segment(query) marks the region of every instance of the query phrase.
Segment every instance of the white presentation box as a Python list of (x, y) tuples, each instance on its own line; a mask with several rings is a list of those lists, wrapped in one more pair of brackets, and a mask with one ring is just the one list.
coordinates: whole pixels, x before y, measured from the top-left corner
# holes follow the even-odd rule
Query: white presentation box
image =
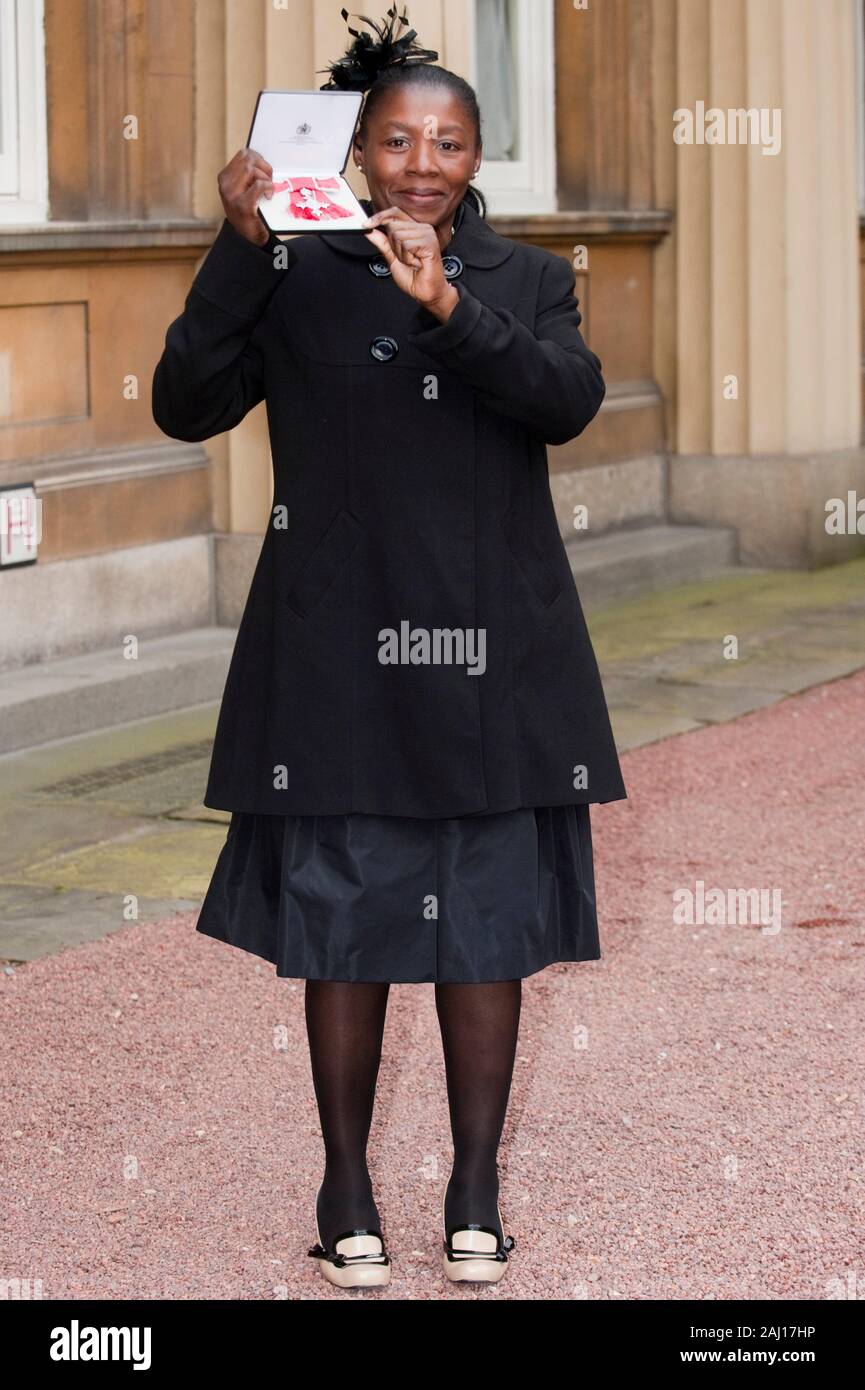
[(297, 91), (268, 89), (259, 91), (247, 145), (261, 154), (273, 168), (274, 196), (259, 200), (258, 212), (267, 227), (275, 233), (332, 232), (359, 230), (369, 218), (344, 177), (363, 97), (361, 92), (325, 91)]

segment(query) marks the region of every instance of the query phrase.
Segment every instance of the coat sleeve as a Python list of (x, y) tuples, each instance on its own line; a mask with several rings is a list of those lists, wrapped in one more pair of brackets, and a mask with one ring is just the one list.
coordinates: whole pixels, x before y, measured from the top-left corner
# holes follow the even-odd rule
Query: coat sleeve
[(425, 308), (420, 311), (421, 322), (436, 325), (409, 332), (409, 340), (422, 351), (436, 357), (475, 388), (489, 407), (521, 422), (545, 443), (562, 444), (580, 434), (595, 416), (606, 393), (599, 359), (586, 345), (578, 328), (582, 320), (574, 293), (576, 279), (571, 263), (551, 253), (542, 275), (533, 332), (510, 310), (486, 305), (463, 284), (455, 282), (460, 298), (447, 322), (437, 322)]
[(170, 437), (195, 443), (233, 428), (265, 396), (263, 361), (256, 331), (275, 291), (297, 262), (296, 252), (286, 245), (286, 266), (281, 268), (273, 255), (273, 248), (283, 244), (272, 234), (263, 248), (244, 238), (226, 218), (189, 290), (183, 312), (167, 328), (164, 348), (152, 379), (152, 414), (157, 425)]

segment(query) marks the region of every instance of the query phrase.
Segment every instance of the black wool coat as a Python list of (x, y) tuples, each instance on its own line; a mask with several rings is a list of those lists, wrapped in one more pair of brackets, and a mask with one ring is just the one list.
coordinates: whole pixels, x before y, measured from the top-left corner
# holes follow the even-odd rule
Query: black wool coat
[(460, 301), (445, 324), (397, 288), (381, 255), (361, 231), (300, 236), (283, 243), (289, 264), (275, 268), (276, 236), (259, 248), (224, 222), (167, 336), (152, 382), (153, 419), (172, 438), (198, 442), (234, 427), (261, 399), (266, 401), (274, 477), (273, 508), (239, 629), (220, 711), (204, 803), (213, 808), (277, 814), (369, 813), (421, 817), (447, 817), (626, 797), (596, 660), (553, 507), (545, 446), (579, 436), (605, 397), (600, 361), (582, 341), (573, 267), (559, 255), (500, 236), (465, 202), (443, 260)]

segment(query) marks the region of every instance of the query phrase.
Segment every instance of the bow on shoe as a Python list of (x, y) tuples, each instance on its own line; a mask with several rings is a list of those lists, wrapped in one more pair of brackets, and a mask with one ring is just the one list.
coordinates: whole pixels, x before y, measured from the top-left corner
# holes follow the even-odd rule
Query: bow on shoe
[[(507, 1261), (509, 1252), (514, 1249), (516, 1243), (513, 1236), (508, 1235), (498, 1247), (495, 1252), (485, 1251), (472, 1251), (461, 1248), (455, 1248), (450, 1240), (443, 1240), (443, 1247), (450, 1258), (457, 1259), (480, 1259), (484, 1258), (499, 1261)], [(489, 1230), (489, 1234), (497, 1234), (488, 1228), (480, 1227), (465, 1227), (459, 1229), (474, 1229)], [(454, 1231), (454, 1235), (459, 1232)]]
[(317, 1243), (306, 1252), (310, 1256), (320, 1259), (325, 1259), (330, 1262), (336, 1267), (342, 1268), (349, 1264), (359, 1262), (366, 1262), (386, 1265), (390, 1263), (389, 1258), (383, 1250), (381, 1253), (371, 1252), (353, 1255), (344, 1255), (335, 1251), (327, 1251), (321, 1244)]

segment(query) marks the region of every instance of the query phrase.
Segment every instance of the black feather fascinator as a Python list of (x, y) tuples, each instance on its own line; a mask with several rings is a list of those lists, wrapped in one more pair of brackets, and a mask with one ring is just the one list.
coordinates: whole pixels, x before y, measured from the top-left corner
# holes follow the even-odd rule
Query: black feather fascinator
[[(439, 57), (437, 52), (423, 48), (415, 42), (418, 33), (414, 28), (400, 37), (395, 37), (396, 30), (409, 23), (405, 7), (401, 16), (397, 15), (397, 6), (393, 5), (387, 10), (388, 22), (379, 25), (365, 15), (354, 16), (373, 29), (378, 36), (376, 41), (371, 35), (348, 26), (348, 32), (354, 36), (354, 42), (343, 56), (319, 72), (330, 72), (330, 79), (319, 90), (335, 89), (365, 92), (385, 69), (396, 66), (407, 66), (434, 61)], [(341, 11), (342, 18), (347, 21), (349, 13), (344, 7)]]

